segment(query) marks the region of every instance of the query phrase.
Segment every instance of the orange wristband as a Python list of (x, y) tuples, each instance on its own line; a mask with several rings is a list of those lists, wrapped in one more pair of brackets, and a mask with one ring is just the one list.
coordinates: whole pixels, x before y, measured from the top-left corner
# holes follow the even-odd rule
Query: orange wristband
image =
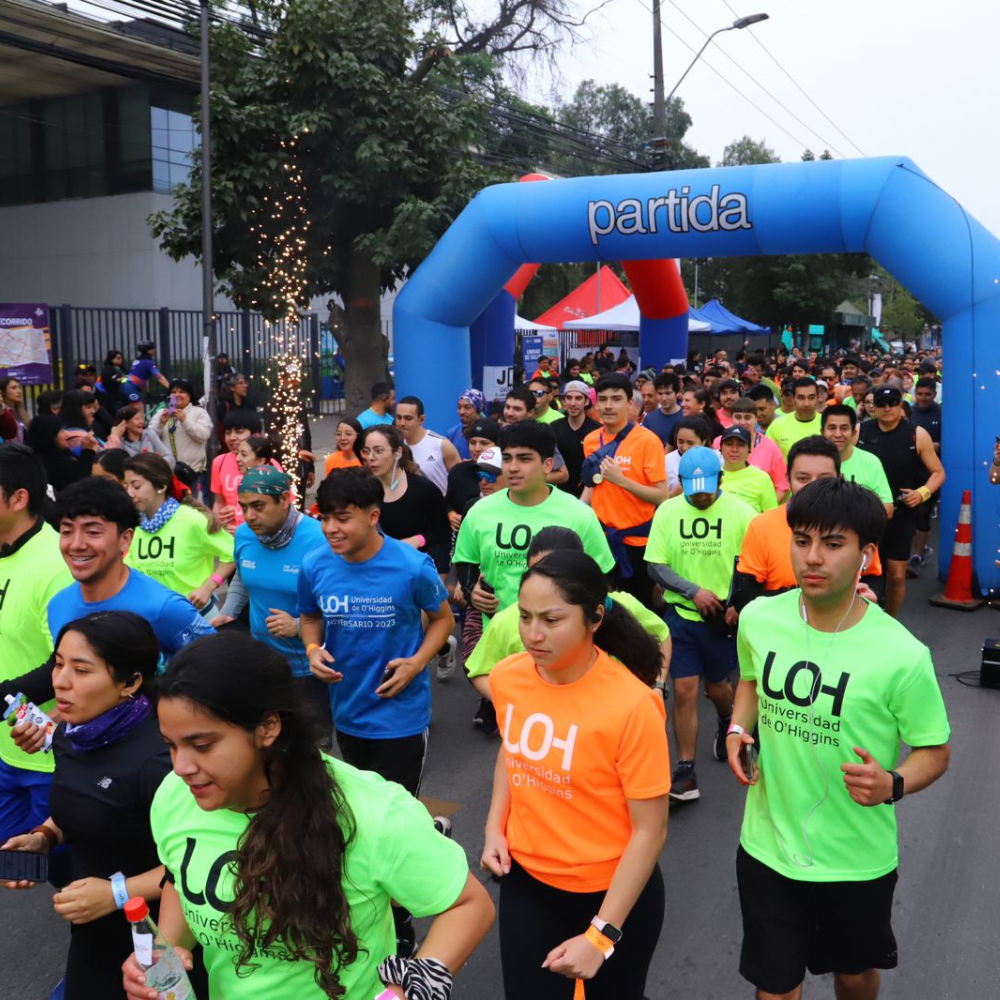
[(306, 650), (307, 660), (310, 655), (313, 649), (321, 649), (322, 647), (318, 644), (313, 642), (307, 645)]
[(598, 930), (593, 925), (589, 925), (585, 933), (586, 939), (598, 949), (604, 956), (606, 961), (614, 952), (614, 945), (612, 941)]

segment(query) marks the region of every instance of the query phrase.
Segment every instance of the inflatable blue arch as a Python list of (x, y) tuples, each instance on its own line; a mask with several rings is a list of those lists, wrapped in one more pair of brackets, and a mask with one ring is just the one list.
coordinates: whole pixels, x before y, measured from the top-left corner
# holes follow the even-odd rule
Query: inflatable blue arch
[[(946, 369), (943, 444), (948, 476), (942, 502), (941, 572), (946, 572), (951, 558), (951, 530), (957, 521), (962, 490), (972, 489), (974, 564), (982, 591), (1000, 588), (1000, 571), (994, 563), (998, 553), (997, 496), (992, 495), (987, 473), (1000, 421), (1000, 242), (907, 158), (889, 157), (566, 179), (540, 184), (505, 184), (484, 189), (470, 203), (402, 289), (394, 308), (394, 347), (400, 394), (416, 393), (425, 401), (430, 426), (445, 427), (453, 423), (457, 396), (471, 384), (469, 328), (523, 263), (650, 260), (658, 258), (868, 252), (943, 321)], [(660, 364), (666, 358), (643, 357), (644, 363)]]

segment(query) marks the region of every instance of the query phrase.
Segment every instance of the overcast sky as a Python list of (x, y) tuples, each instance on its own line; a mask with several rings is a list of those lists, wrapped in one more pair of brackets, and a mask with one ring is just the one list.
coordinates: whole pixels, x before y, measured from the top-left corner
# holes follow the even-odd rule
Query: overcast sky
[[(728, 0), (739, 16), (765, 11), (771, 19), (748, 29), (718, 35), (677, 91), (694, 121), (686, 140), (717, 163), (727, 143), (746, 134), (771, 146), (783, 160), (797, 160), (806, 146), (818, 154), (826, 147), (838, 158), (864, 155), (906, 155), (993, 232), (1000, 237), (1000, 4), (993, 0), (835, 0)], [(613, 0), (588, 20), (584, 42), (560, 54), (558, 62), (563, 78), (557, 89), (568, 97), (582, 79), (619, 84), (646, 100), (652, 100), (652, 0)], [(697, 50), (705, 37), (685, 14), (707, 33), (731, 23), (735, 16), (723, 0), (662, 0), (665, 92), (669, 92), (694, 55), (671, 31)], [(552, 78), (535, 72), (531, 84), (537, 98), (551, 100)], [(759, 39), (821, 111), (810, 102), (750, 34)], [(712, 66), (763, 110), (758, 110), (712, 71)]]

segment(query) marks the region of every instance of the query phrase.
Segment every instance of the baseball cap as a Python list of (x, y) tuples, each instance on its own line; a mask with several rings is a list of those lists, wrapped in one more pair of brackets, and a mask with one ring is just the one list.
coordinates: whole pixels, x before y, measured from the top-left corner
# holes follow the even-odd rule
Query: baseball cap
[(476, 421), (470, 426), (467, 436), (468, 439), (477, 438), (485, 439), (495, 443), (499, 443), (500, 431), (500, 426), (495, 420), (483, 418)]
[(749, 430), (742, 426), (733, 425), (725, 429), (720, 437), (720, 443), (730, 439), (738, 439), (750, 447), (751, 442)]
[(480, 455), (476, 465), (483, 470), (498, 473), (502, 472), (502, 454), (500, 448), (496, 447), (492, 447), (484, 450)]
[(899, 404), (902, 400), (902, 393), (896, 386), (880, 386), (874, 391), (873, 400), (875, 406), (888, 403), (893, 404)]
[(829, 390), (829, 384), (824, 380), (821, 379), (816, 381), (817, 388), (822, 387), (827, 390)]
[(738, 392), (742, 390), (741, 386), (736, 380), (729, 378), (718, 383), (714, 388), (716, 392), (726, 389), (732, 389), (738, 391)]
[(562, 394), (564, 395), (569, 392), (576, 392), (590, 398), (590, 388), (583, 380), (570, 380), (565, 383), (562, 389)]
[(685, 496), (700, 493), (713, 493), (717, 490), (721, 465), (718, 453), (709, 447), (697, 446), (688, 450), (681, 458), (679, 465), (679, 475)]
[(746, 393), (747, 397), (755, 401), (762, 399), (774, 402), (774, 393), (768, 385), (760, 383), (752, 388)]
[(928, 359), (924, 359), (920, 364), (918, 370), (922, 374), (928, 373), (937, 375), (938, 369), (936, 363)]

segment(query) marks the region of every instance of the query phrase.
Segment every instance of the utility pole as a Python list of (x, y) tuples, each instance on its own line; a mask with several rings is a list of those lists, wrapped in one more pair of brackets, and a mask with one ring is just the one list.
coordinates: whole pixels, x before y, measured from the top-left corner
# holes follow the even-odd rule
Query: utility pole
[(652, 129), (653, 133), (653, 169), (660, 170), (666, 169), (666, 107), (664, 93), (664, 74), (662, 44), (662, 33), (660, 13), (660, 0), (652, 0), (653, 30), (653, 68), (654, 92)]
[[(218, 390), (214, 368), (218, 351), (214, 310), (213, 243), (211, 181), (210, 67), (209, 0), (200, 0), (201, 84), (201, 154), (202, 189), (202, 282), (203, 350), (207, 356), (206, 375), (208, 383), (206, 387), (209, 403), (209, 412), (216, 423), (218, 414)], [(214, 433), (209, 439), (209, 447), (219, 439)]]

